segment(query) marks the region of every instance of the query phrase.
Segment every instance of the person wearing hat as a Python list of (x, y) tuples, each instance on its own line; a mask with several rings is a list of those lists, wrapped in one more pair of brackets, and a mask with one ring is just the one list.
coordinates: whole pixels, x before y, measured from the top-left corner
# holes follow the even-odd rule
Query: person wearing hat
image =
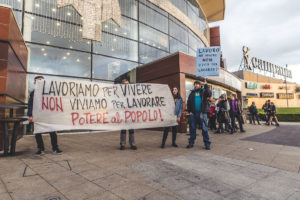
[[(42, 135), (43, 134), (39, 133), (34, 135), (37, 143), (38, 151), (34, 154), (38, 156), (43, 155), (45, 150), (44, 145)], [(58, 148), (57, 141), (57, 136), (56, 132), (50, 132), (51, 142), (52, 146), (53, 154), (60, 154), (63, 152)], [(34, 93), (34, 89), (30, 94), (29, 100), (28, 103), (28, 110), (27, 114), (28, 116), (28, 120), (30, 123), (34, 123), (33, 117), (32, 115), (33, 105)], [(35, 81), (44, 80), (44, 77), (42, 76), (36, 76), (34, 79), (34, 84), (37, 82)]]
[(189, 126), (190, 134), (189, 143), (186, 148), (193, 148), (196, 137), (197, 124), (201, 123), (203, 140), (205, 147), (206, 150), (210, 150), (210, 144), (211, 144), (208, 132), (207, 123), (207, 114), (210, 113), (210, 108), (209, 99), (211, 96), (211, 91), (208, 86), (206, 81), (205, 79), (204, 86), (205, 87), (201, 87), (201, 85), (199, 81), (195, 81), (194, 84), (194, 90), (192, 90), (188, 98), (187, 107), (187, 111), (190, 115), (189, 119), (189, 123), (190, 127)]

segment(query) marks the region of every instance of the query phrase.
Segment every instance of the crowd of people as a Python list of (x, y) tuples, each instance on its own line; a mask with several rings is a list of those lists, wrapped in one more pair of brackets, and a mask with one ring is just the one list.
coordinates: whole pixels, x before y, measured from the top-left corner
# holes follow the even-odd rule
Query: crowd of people
[[(235, 94), (231, 94), (227, 99), (225, 95), (221, 95), (215, 103), (212, 94), (205, 80), (203, 87), (198, 80), (194, 82), (194, 88), (191, 92), (188, 98), (186, 111), (189, 116), (189, 130), (190, 136), (186, 148), (190, 149), (194, 146), (197, 134), (196, 133), (199, 124), (200, 124), (204, 146), (205, 150), (210, 150), (211, 146), (210, 137), (208, 132), (208, 128), (215, 131), (216, 134), (227, 132), (232, 134), (236, 133), (238, 129), (242, 133), (246, 132), (243, 127), (244, 122), (242, 116), (242, 110)], [(179, 125), (182, 117), (184, 102), (180, 95), (179, 88), (175, 86), (172, 91), (175, 107), (174, 113), (177, 118), (177, 122)], [(266, 118), (266, 124), (270, 125), (273, 119), (278, 127), (279, 125), (276, 115), (276, 108), (273, 102), (268, 101), (263, 106)], [(178, 125), (171, 127), (165, 127), (162, 139), (161, 148), (165, 148), (165, 144), (168, 136), (168, 132), (172, 129), (172, 146), (177, 148), (176, 139)], [(35, 135), (38, 149), (35, 155), (42, 155), (45, 149), (41, 133)], [(54, 154), (61, 154), (62, 152), (58, 147), (57, 140), (57, 136), (55, 132), (50, 133), (52, 148)], [(252, 121), (255, 125), (255, 118), (259, 125), (258, 112), (254, 101), (249, 108)], [(32, 91), (30, 95), (28, 106), (28, 114), (29, 120), (32, 124), (33, 122), (32, 112), (34, 91)], [(129, 142), (131, 150), (137, 150), (137, 146), (135, 145), (134, 130), (128, 130), (129, 134)], [(120, 137), (120, 150), (125, 150), (126, 140), (126, 134), (127, 130), (121, 130)], [(34, 82), (45, 79), (41, 76), (36, 76)], [(129, 84), (128, 79), (122, 80), (122, 84)]]

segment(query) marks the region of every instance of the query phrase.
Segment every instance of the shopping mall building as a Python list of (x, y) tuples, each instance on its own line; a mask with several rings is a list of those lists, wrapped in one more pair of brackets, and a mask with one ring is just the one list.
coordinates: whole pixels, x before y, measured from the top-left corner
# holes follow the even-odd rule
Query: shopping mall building
[[(6, 68), (8, 73), (0, 72), (6, 87), (1, 88), (2, 103), (9, 103), (9, 101), (22, 102), (27, 102), (28, 94), (33, 88), (33, 78), (37, 75), (42, 75), (46, 78), (57, 79), (72, 79), (105, 82), (115, 82), (129, 72), (131, 82), (146, 82), (165, 83), (171, 87), (176, 86), (180, 87), (181, 95), (186, 98), (189, 92), (193, 87), (193, 80), (203, 81), (203, 77), (196, 77), (196, 48), (211, 46), (220, 46), (220, 36), (219, 27), (209, 28), (209, 23), (224, 19), (225, 5), (225, 0), (112, 0), (105, 5), (107, 9), (113, 11), (120, 8), (121, 13), (115, 13), (96, 27), (98, 31), (97, 36), (101, 35), (100, 40), (84, 39), (87, 31), (83, 25), (86, 20), (85, 16), (80, 16), (77, 11), (72, 6), (58, 6), (56, 2), (66, 5), (71, 2), (79, 2), (75, 0), (0, 0), (1, 7), (0, 20), (9, 19), (10, 26), (16, 20), (20, 31), (15, 30), (8, 33), (19, 39), (8, 38), (5, 42), (1, 37), (1, 43), (7, 44), (7, 49), (13, 49), (14, 58), (6, 58), (7, 62)], [(213, 92), (213, 97), (217, 98), (222, 94), (236, 93), (241, 99), (241, 92), (242, 84), (240, 79), (235, 75), (227, 71), (223, 61), (221, 67), (220, 77), (208, 77), (208, 82)], [(2, 6), (11, 6), (15, 19), (4, 15), (3, 10), (8, 9)], [(22, 70), (17, 73), (10, 65), (12, 62)], [(182, 126), (182, 130), (186, 131), (186, 123)], [(19, 46), (14, 45), (14, 41), (19, 41)], [(21, 37), (25, 44), (22, 48)], [(102, 12), (102, 16), (110, 12)], [(6, 27), (2, 26), (0, 32)], [(119, 26), (116, 22), (121, 22)], [(17, 85), (16, 80), (20, 80)]]

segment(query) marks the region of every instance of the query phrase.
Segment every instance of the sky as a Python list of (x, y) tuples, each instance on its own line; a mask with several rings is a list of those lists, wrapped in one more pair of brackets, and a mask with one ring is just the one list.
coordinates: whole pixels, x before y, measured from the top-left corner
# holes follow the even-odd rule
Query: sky
[(225, 19), (219, 22), (209, 23), (210, 27), (216, 26), (220, 25), (221, 45), (223, 56), (226, 60), (227, 66), (229, 71), (234, 71), (238, 70), (243, 56), (241, 47), (246, 46), (250, 48), (250, 57), (256, 57), (277, 65), (284, 66), (287, 64), (292, 73), (293, 78), (287, 80), (290, 81), (300, 83), (300, 4), (300, 0), (225, 0), (226, 5), (225, 10)]

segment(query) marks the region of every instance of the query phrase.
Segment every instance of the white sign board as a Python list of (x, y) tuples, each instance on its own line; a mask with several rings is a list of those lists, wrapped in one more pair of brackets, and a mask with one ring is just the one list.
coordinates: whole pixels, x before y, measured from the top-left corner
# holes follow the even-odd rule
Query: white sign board
[(93, 82), (61, 80), (43, 80), (37, 82), (35, 88), (33, 109), (34, 133), (39, 133), (55, 131), (72, 130), (78, 129), (85, 130), (110, 130), (135, 129), (172, 126), (177, 125), (176, 118), (174, 111), (175, 107), (173, 98), (170, 90), (167, 85), (157, 84), (110, 84)]
[(204, 48), (199, 48), (197, 49), (196, 62), (196, 76), (200, 76), (204, 77), (211, 76), (219, 76), (220, 66), (220, 55), (221, 51), (220, 47), (206, 47)]

